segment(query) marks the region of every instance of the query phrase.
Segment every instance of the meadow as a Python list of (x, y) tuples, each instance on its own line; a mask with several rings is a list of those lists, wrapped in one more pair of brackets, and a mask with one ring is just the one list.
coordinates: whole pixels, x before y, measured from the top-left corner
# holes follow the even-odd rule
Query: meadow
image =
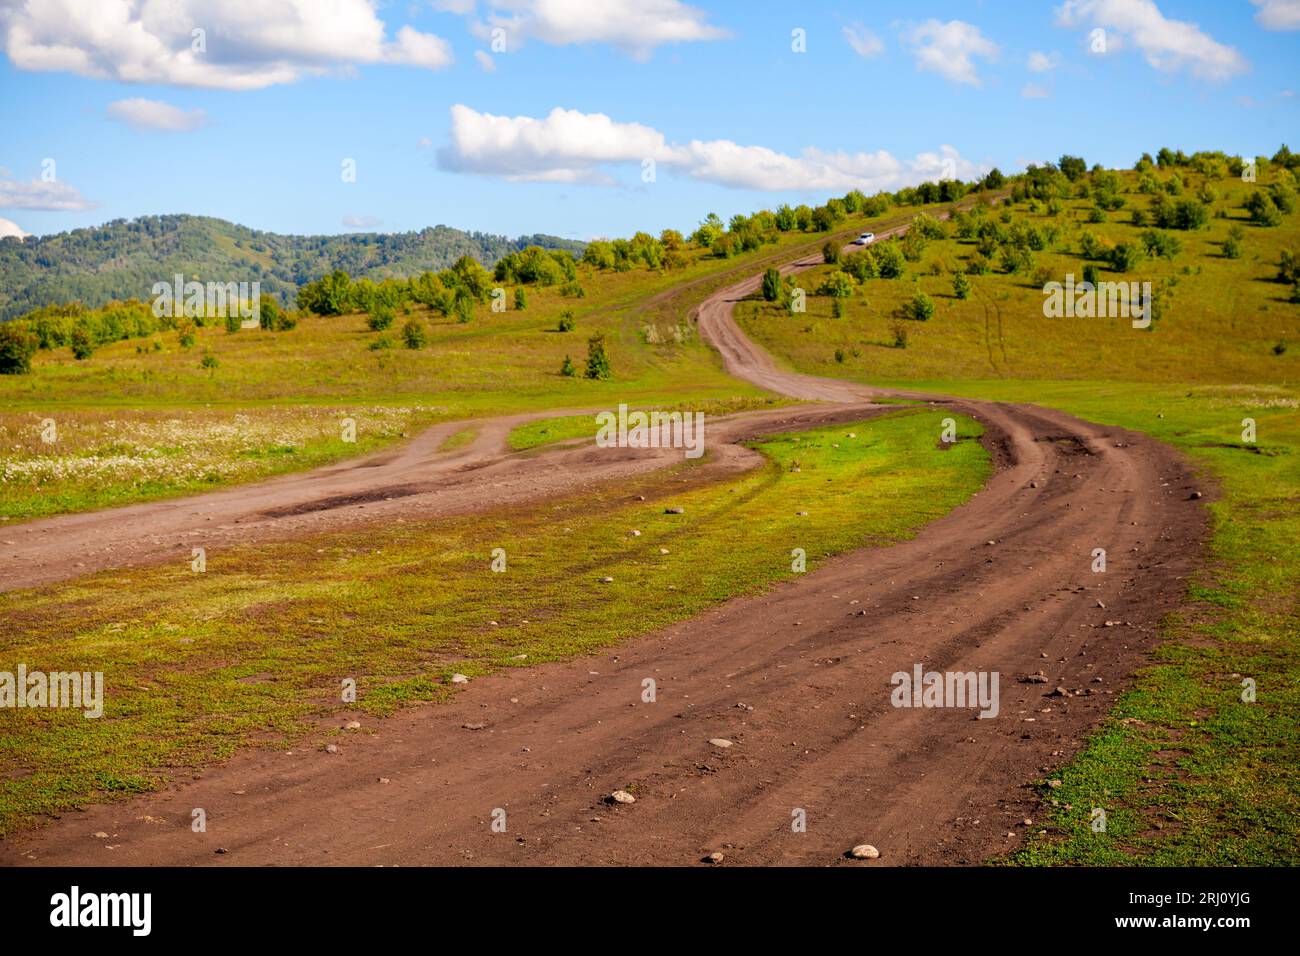
[[(214, 554), (201, 574), (182, 564), (106, 572), (56, 586), (0, 595), (0, 669), (103, 671), (106, 711), (98, 720), (67, 710), (0, 710), (0, 833), (85, 803), (153, 789), (252, 745), (281, 746), (340, 722), (342, 713), (381, 716), (405, 704), (440, 700), (451, 691), (451, 674), (477, 675), (595, 652), (793, 575), (791, 549), (804, 548), (809, 571), (833, 553), (902, 541), (979, 491), (992, 468), (975, 423), (962, 419), (960, 441), (946, 451), (935, 445), (938, 411), (905, 408), (867, 422), (775, 436), (754, 443), (768, 464), (725, 481), (701, 477), (702, 458), (625, 484), (551, 502), (545, 509), (502, 509), (465, 518), (375, 527)], [(339, 703), (339, 682), (348, 676), (357, 680), (357, 704)], [(507, 551), (505, 573), (490, 568), (495, 547)], [(685, 509), (683, 514), (665, 514), (665, 504)]]
[[(1042, 791), (1047, 814), (1038, 837), (1006, 862), (1027, 865), (1293, 865), (1300, 840), (1300, 551), (1300, 397), (1297, 349), (1276, 347), (1300, 342), (1300, 306), (1276, 276), (1283, 251), (1300, 249), (1300, 214), (1288, 213), (1278, 227), (1251, 226), (1242, 205), (1257, 186), (1226, 178), (1208, 182), (1219, 197), (1204, 229), (1178, 233), (1182, 250), (1171, 259), (1148, 258), (1126, 274), (1101, 267), (1102, 279), (1150, 281), (1170, 294), (1151, 330), (1135, 329), (1127, 318), (1045, 318), (1042, 279), (1080, 278), (1086, 261), (1078, 245), (1085, 230), (1111, 245), (1138, 242), (1144, 229), (1128, 222), (1133, 206), (1144, 207), (1134, 174), (1125, 173), (1128, 207), (1094, 224), (1091, 199), (1065, 200), (1056, 216), (1022, 201), (1007, 209), (1012, 221), (1055, 222), (1062, 238), (1054, 250), (1037, 252), (1035, 275), (999, 272), (969, 276), (972, 295), (963, 301), (954, 294), (954, 277), (978, 254), (972, 241), (933, 239), (901, 279), (868, 279), (845, 302), (837, 319), (830, 296), (809, 295), (806, 315), (758, 300), (740, 304), (736, 316), (746, 330), (795, 370), (878, 385), (1059, 408), (1088, 420), (1142, 431), (1183, 451), (1205, 477), (1212, 523), (1207, 567), (1189, 586), (1185, 609), (1164, 624), (1164, 645), (1076, 760), (1051, 774), (1062, 785)], [(918, 291), (930, 295), (936, 310), (927, 322), (899, 316)], [(797, 283), (814, 292), (836, 267), (827, 264), (800, 276)], [(1108, 808), (1106, 833), (1093, 833), (1089, 812), (1095, 806)], [(1239, 259), (1223, 255), (1233, 226), (1243, 235)], [(1208, 185), (1204, 176), (1180, 169), (1189, 193)], [(895, 346), (893, 330), (900, 322), (908, 334), (905, 348)], [(1243, 701), (1245, 678), (1257, 682), (1257, 698)]]

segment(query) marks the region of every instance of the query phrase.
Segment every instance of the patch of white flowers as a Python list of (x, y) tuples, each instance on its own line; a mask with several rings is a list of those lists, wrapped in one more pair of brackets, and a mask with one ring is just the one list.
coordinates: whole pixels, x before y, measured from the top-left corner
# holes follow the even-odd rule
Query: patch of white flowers
[(127, 412), (75, 411), (50, 415), (58, 432), (56, 443), (42, 441), (42, 416), (35, 413), (7, 413), (0, 416), (0, 481), (6, 485), (184, 483), (199, 481), (220, 482), (243, 479), (279, 469), (276, 465), (309, 446), (339, 440), (342, 419), (353, 418), (359, 440), (399, 438), (408, 433), (413, 419), (437, 410), (426, 406), (345, 408), (309, 406), (270, 407), (239, 411), (204, 409), (179, 415), (173, 411), (134, 410)]

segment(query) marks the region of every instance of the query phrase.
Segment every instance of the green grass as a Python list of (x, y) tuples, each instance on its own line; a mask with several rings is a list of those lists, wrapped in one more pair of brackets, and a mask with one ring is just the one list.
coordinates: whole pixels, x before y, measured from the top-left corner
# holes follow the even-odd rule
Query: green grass
[[(598, 427), (594, 415), (582, 414), (532, 420), (513, 429), (508, 436), (508, 446), (515, 451), (523, 451), (563, 441), (594, 438)], [(775, 397), (755, 397), (708, 401), (699, 403), (672, 402), (656, 406), (655, 410), (667, 412), (699, 412), (710, 418), (761, 408), (772, 408), (792, 404), (791, 400)], [(630, 406), (634, 410), (643, 406)]]
[(439, 446), (438, 451), (442, 453), (456, 451), (469, 445), (475, 440), (480, 430), (475, 425), (458, 430), (443, 440)]
[[(966, 440), (944, 453), (934, 443), (937, 411), (903, 410), (872, 421), (770, 438), (756, 445), (769, 459), (767, 466), (728, 480), (706, 479), (698, 462), (538, 509), (507, 509), (440, 522), (419, 522), (209, 554), (206, 574), (192, 573), (187, 564), (102, 573), (69, 584), (0, 596), (0, 669), (104, 671), (106, 716), (94, 721), (70, 711), (0, 709), (0, 746), (6, 769), (0, 776), (0, 832), (89, 801), (147, 790), (254, 743), (294, 741), (340, 711), (385, 715), (403, 704), (441, 699), (453, 671), (469, 675), (588, 653), (685, 618), (738, 594), (751, 593), (791, 574), (792, 548), (805, 548), (810, 570), (831, 553), (903, 540), (980, 489), (991, 469), (980, 444)], [(340, 680), (357, 679), (359, 702), (345, 709), (339, 702)], [(489, 570), (493, 547), (507, 552), (506, 573)], [(963, 420), (963, 437), (978, 436), (978, 425)], [(667, 504), (686, 508), (682, 515), (664, 514)]]

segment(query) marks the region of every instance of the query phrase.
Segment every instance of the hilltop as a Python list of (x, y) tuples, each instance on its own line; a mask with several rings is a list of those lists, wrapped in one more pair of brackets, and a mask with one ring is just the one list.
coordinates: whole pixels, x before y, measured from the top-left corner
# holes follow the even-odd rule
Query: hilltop
[(113, 300), (148, 297), (151, 286), (178, 273), (205, 281), (260, 281), (262, 291), (292, 305), (300, 285), (339, 268), (356, 278), (403, 278), (445, 268), (467, 254), (489, 267), (503, 257), (531, 245), (581, 252), (585, 244), (545, 234), (512, 238), (437, 225), (416, 232), (299, 236), (260, 231), (218, 218), (178, 214), (114, 220), (101, 226), (23, 240), (0, 238), (0, 320), (7, 320), (53, 302), (80, 301), (92, 309)]

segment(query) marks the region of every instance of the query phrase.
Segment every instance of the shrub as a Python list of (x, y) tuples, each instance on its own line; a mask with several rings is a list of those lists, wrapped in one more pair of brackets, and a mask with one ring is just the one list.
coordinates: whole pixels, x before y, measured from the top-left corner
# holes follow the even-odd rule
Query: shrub
[(262, 295), (259, 300), (259, 324), (262, 329), (272, 331), (278, 331), (294, 327), (296, 320), (290, 320), (286, 314), (282, 312), (276, 300), (272, 296)]
[(823, 262), (827, 264), (834, 264), (839, 262), (840, 256), (840, 247), (838, 243), (833, 240), (828, 240), (822, 247)]
[(1089, 263), (1085, 265), (1083, 272), (1083, 281), (1089, 283), (1096, 289), (1100, 281), (1100, 270), (1094, 263)]
[(0, 374), (12, 375), (19, 374), (29, 374), (31, 370), (31, 361), (40, 344), (39, 337), (25, 325), (17, 322), (1, 322), (0, 327)]
[(367, 323), (371, 331), (384, 331), (391, 327), (395, 317), (393, 309), (385, 305), (378, 306), (368, 317)]
[(933, 301), (925, 292), (917, 292), (906, 308), (910, 318), (916, 321), (927, 321), (935, 315), (935, 306)]
[(521, 311), (525, 310), (527, 305), (527, 300), (526, 293), (523, 287), (519, 286), (514, 289), (514, 308)]
[(1169, 233), (1148, 229), (1141, 233), (1140, 239), (1147, 253), (1152, 256), (1171, 260), (1179, 255), (1183, 247), (1178, 237)]
[(1280, 255), (1278, 266), (1277, 281), (1285, 283), (1293, 283), (1300, 282), (1300, 257), (1289, 250), (1283, 250)]
[(75, 359), (80, 360), (88, 359), (94, 352), (94, 344), (87, 329), (83, 326), (79, 325), (73, 329), (70, 339), (71, 350)]
[(1282, 214), (1270, 196), (1262, 191), (1255, 190), (1246, 202), (1246, 208), (1250, 212), (1252, 222), (1258, 225), (1266, 227), (1275, 227), (1280, 225), (1282, 221)]
[(835, 297), (832, 301), (832, 317), (837, 319), (842, 318), (844, 313), (843, 298), (839, 297)]
[(904, 257), (897, 243), (892, 240), (875, 247), (874, 254), (879, 273), (882, 278), (892, 279), (901, 277), (904, 273), (905, 268)]
[(419, 350), (425, 346), (427, 339), (426, 329), (423, 323), (416, 319), (410, 319), (404, 325), (402, 331), (405, 347), (412, 350)]
[(227, 333), (237, 333), (241, 328), (241, 319), (237, 312), (228, 312), (224, 319), (224, 325)]
[(606, 349), (604, 333), (597, 333), (588, 339), (588, 351), (585, 376), (589, 379), (600, 380), (608, 379), (613, 375)]
[(370, 350), (385, 350), (390, 349), (394, 346), (391, 340), (386, 334), (379, 336), (371, 342), (368, 346)]
[(771, 302), (779, 301), (782, 293), (782, 280), (778, 269), (770, 267), (764, 271), (762, 283), (762, 293), (764, 300)]
[(834, 354), (834, 360), (838, 363), (843, 364), (846, 358), (846, 354), (843, 349), (836, 347)]
[(564, 310), (561, 314), (558, 323), (557, 330), (562, 333), (572, 332), (575, 327), (575, 321), (574, 316), (571, 310)]
[(564, 284), (560, 289), (561, 295), (567, 297), (582, 298), (586, 298), (586, 292), (584, 287), (576, 281), (572, 281)]
[(840, 265), (843, 270), (860, 282), (869, 279), (878, 277), (878, 268), (874, 257), (868, 249), (848, 254), (841, 259)]
[(977, 254), (969, 261), (966, 272), (970, 275), (987, 275), (991, 270), (991, 266), (987, 258), (982, 255)]
[(458, 294), (455, 299), (453, 307), (453, 311), (458, 322), (463, 324), (472, 321), (474, 314), (474, 301), (471, 296), (464, 294)]
[(1109, 253), (1109, 261), (1112, 268), (1118, 272), (1127, 272), (1136, 267), (1143, 260), (1143, 252), (1136, 244), (1125, 242), (1116, 245)]
[(962, 273), (956, 273), (953, 278), (953, 290), (955, 297), (960, 300), (964, 300), (968, 299), (971, 293), (971, 284), (968, 278)]
[(891, 330), (893, 337), (893, 348), (904, 349), (908, 346), (909, 331), (905, 323), (896, 320), (891, 326)]
[(853, 280), (848, 274), (840, 270), (835, 270), (827, 275), (817, 290), (817, 294), (843, 298), (852, 296), (854, 289)]
[(561, 366), (560, 375), (567, 377), (576, 377), (577, 370), (569, 355), (566, 355)]
[(200, 368), (208, 370), (214, 370), (220, 366), (220, 361), (216, 356), (210, 353), (205, 353), (200, 362)]

